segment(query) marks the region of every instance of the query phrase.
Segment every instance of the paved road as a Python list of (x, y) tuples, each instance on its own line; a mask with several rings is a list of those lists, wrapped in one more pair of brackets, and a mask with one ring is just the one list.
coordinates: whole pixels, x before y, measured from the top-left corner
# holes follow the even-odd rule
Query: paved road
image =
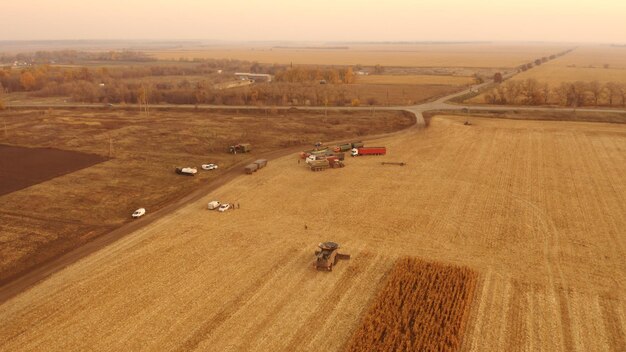
[[(218, 179), (186, 196), (175, 201), (163, 208), (139, 220), (128, 223), (54, 260), (35, 267), (18, 278), (0, 287), (0, 304), (67, 266), (103, 248), (130, 233), (137, 230), (182, 207), (202, 197), (211, 191), (225, 184), (241, 174), (241, 167), (246, 161), (234, 166)], [(626, 112), (626, 109), (599, 109), (587, 108), (581, 109), (545, 107), (493, 106), (458, 104), (449, 103), (450, 99), (469, 93), (470, 88), (429, 102), (410, 106), (370, 107), (333, 107), (327, 109), (343, 111), (399, 110), (410, 111), (416, 115), (416, 125), (404, 130), (382, 135), (363, 137), (363, 139), (371, 140), (401, 133), (409, 133), (412, 129), (424, 126), (425, 122), (422, 114), (427, 111), (440, 110), (456, 112), (466, 109), (485, 111), (510, 111), (514, 110), (535, 111), (606, 112)], [(162, 109), (240, 110), (270, 109), (270, 107), (242, 106), (187, 105), (160, 104), (148, 106), (153, 110)], [(11, 104), (7, 107), (22, 108), (86, 108), (109, 109), (129, 109), (133, 106), (121, 106), (105, 107), (101, 104)], [(294, 147), (267, 153), (264, 158), (271, 159), (297, 152), (301, 147)], [(326, 107), (297, 107), (298, 110), (323, 111)], [(472, 90), (481, 89), (493, 82), (489, 81), (471, 88)], [(280, 110), (293, 109), (290, 107), (271, 107)]]
[[(418, 124), (424, 124), (423, 113), (429, 111), (438, 111), (443, 110), (453, 112), (459, 112), (465, 109), (484, 111), (550, 111), (575, 112), (621, 112), (626, 113), (626, 109), (622, 108), (611, 109), (603, 108), (583, 108), (553, 107), (507, 106), (499, 106), (476, 104), (455, 104), (448, 102), (455, 98), (484, 88), (494, 83), (490, 80), (479, 85), (475, 85), (470, 88), (427, 102), (410, 106), (343, 107), (304, 106), (292, 107), (244, 106), (232, 106), (199, 104), (201, 105), (160, 104), (148, 105), (149, 109), (155, 110), (164, 109), (201, 110), (247, 110), (270, 109), (285, 110), (294, 109), (308, 111), (336, 110), (341, 111), (362, 111), (401, 110), (414, 112), (418, 119)], [(7, 108), (73, 108), (118, 109), (137, 109), (132, 105), (114, 105), (109, 107), (102, 104), (81, 104), (69, 103), (47, 104), (14, 104), (8, 103)], [(502, 78), (506, 79), (513, 77), (516, 73), (509, 73)]]

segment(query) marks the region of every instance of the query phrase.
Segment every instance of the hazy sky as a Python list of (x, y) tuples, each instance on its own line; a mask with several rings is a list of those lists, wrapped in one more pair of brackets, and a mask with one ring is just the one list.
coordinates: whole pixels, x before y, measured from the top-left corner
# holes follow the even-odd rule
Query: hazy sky
[(390, 40), (406, 41), (417, 40), (517, 40), (595, 42), (626, 42), (626, 0), (376, 0), (290, 0), (54, 0), (3, 0), (0, 9), (0, 40), (63, 39), (202, 39), (225, 40), (375, 41)]

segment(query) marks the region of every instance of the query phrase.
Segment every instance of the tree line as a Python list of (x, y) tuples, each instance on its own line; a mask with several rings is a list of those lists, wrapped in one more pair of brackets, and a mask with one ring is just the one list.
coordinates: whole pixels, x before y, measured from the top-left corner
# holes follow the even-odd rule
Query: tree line
[[(373, 105), (377, 103), (374, 98), (365, 99), (362, 103), (358, 97), (349, 95), (340, 85), (354, 83), (355, 75), (351, 67), (344, 68), (322, 67), (289, 67), (285, 65), (263, 65), (253, 62), (233, 60), (205, 60), (189, 64), (91, 67), (64, 67), (45, 64), (16, 69), (9, 66), (0, 68), (0, 90), (7, 93), (18, 92), (28, 92), (31, 96), (44, 97), (69, 97), (76, 102), (99, 103), (127, 103), (132, 104), (146, 101), (152, 104), (165, 103), (175, 104), (258, 105), (335, 105), (340, 106), (366, 103)], [(274, 75), (274, 83), (257, 83), (251, 86), (228, 89), (218, 89), (216, 83), (234, 80), (233, 73), (239, 71), (268, 73)], [(149, 77), (182, 76), (178, 81), (149, 79)], [(191, 82), (184, 76), (195, 76), (195, 82)], [(218, 74), (217, 70), (222, 70), (224, 74)], [(323, 81), (329, 84), (319, 84)]]
[(356, 78), (354, 73), (352, 67), (342, 68), (328, 68), (310, 67), (298, 66), (294, 68), (283, 69), (275, 71), (275, 81), (280, 82), (300, 83), (311, 82), (323, 82), (331, 84), (351, 84), (355, 82)]
[(509, 104), (522, 105), (556, 105), (577, 107), (580, 106), (626, 106), (626, 84), (622, 83), (610, 82), (602, 84), (597, 81), (585, 82), (580, 81), (572, 82), (564, 82), (557, 86), (551, 86), (546, 83), (541, 83), (534, 79), (527, 79), (525, 80), (510, 80), (500, 84), (489, 92), (484, 95), (485, 102), (489, 104), (500, 104), (505, 105)]
[(530, 62), (523, 64), (518, 67), (518, 72), (521, 72), (526, 71), (534, 67), (534, 66), (538, 66), (548, 61), (553, 60), (566, 54), (574, 50), (576, 48), (572, 48), (555, 54), (538, 58)]
[(119, 51), (95, 52), (90, 52), (71, 50), (59, 50), (57, 51), (38, 51), (30, 53), (20, 53), (14, 54), (0, 53), (0, 62), (11, 63), (16, 61), (29, 64), (48, 64), (52, 63), (63, 64), (70, 64), (87, 61), (120, 61), (143, 62), (156, 61), (156, 58), (150, 56), (142, 52), (138, 51), (125, 50)]

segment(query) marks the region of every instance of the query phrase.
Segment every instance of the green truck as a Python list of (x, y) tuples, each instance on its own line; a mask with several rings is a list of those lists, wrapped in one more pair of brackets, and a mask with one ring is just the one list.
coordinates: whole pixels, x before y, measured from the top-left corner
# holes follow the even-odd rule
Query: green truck
[(251, 144), (247, 143), (243, 143), (245, 144), (237, 144), (229, 146), (228, 151), (232, 154), (243, 153), (247, 153), (252, 151), (252, 149)]

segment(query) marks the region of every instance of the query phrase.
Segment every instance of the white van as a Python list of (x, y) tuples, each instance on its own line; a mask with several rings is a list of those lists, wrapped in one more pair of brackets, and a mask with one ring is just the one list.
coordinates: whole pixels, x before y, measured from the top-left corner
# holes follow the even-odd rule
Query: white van
[(218, 201), (212, 201), (208, 203), (208, 209), (211, 210), (217, 209), (220, 205), (221, 203)]

